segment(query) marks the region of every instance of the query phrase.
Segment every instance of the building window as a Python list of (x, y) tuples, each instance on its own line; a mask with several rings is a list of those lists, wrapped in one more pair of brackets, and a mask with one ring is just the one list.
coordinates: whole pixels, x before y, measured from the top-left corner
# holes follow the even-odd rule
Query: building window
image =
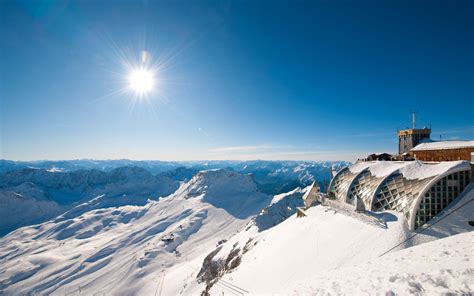
[(469, 171), (463, 171), (458, 173), (454, 173), (447, 176), (438, 181), (424, 196), (416, 213), (415, 222), (415, 229), (423, 225), (428, 222), (452, 202), (464, 189), (468, 183), (463, 180), (468, 180)]
[(365, 209), (370, 210), (372, 209), (372, 198), (376, 189), (377, 189), (378, 185), (382, 182), (383, 178), (377, 178), (371, 174), (370, 170), (366, 170), (357, 176), (357, 180), (356, 178), (349, 189), (347, 199), (346, 201), (351, 204), (355, 205), (356, 200), (361, 201), (365, 208)]
[[(421, 180), (409, 180), (404, 178), (403, 175), (398, 173), (388, 177), (376, 194), (374, 204), (374, 211), (391, 210), (396, 210), (402, 212), (409, 219), (409, 211), (413, 202), (421, 191), (432, 178)], [(431, 188), (431, 190), (427, 192), (430, 196), (435, 193), (435, 188)]]
[(346, 200), (345, 195), (350, 184), (350, 180), (352, 180), (353, 179), (355, 175), (351, 173), (349, 169), (348, 168), (344, 168), (334, 179), (328, 192), (329, 192), (329, 198), (342, 200)]

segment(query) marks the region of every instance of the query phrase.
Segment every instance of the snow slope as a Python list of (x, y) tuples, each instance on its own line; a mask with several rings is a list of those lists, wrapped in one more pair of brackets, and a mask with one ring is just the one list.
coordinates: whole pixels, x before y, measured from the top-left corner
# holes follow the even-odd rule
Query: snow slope
[[(252, 294), (263, 294), (282, 293), (293, 281), (306, 279), (311, 276), (324, 274), (329, 270), (351, 265), (377, 256), (406, 238), (409, 234), (403, 216), (396, 213), (386, 213), (378, 215), (366, 215), (353, 212), (347, 212), (342, 208), (337, 211), (319, 205), (306, 210), (307, 217), (297, 218), (295, 214), (283, 222), (262, 232), (255, 224), (246, 228), (223, 245), (214, 255), (214, 261), (218, 261), (223, 258), (229, 261), (229, 255), (238, 252), (240, 263), (234, 268), (226, 272), (216, 286), (211, 279), (207, 281), (207, 285), (211, 284), (210, 294), (232, 293), (229, 289), (219, 284), (222, 280), (231, 283), (248, 291)], [(365, 215), (355, 219), (356, 215)]]
[(471, 295), (474, 290), (474, 270), (473, 266), (474, 248), (474, 232), (471, 231), (392, 253), (357, 265), (329, 271), (323, 274), (292, 283), (283, 293), (289, 295), (300, 295), (304, 294), (319, 295), (365, 295), (369, 294), (384, 295), (406, 295), (410, 294), (437, 295)]
[(212, 295), (270, 294), (293, 295), (383, 294), (387, 295), (415, 293), (437, 294), (451, 292), (469, 294), (474, 290), (473, 270), (474, 250), (472, 245), (474, 229), (468, 222), (474, 220), (474, 184), (471, 184), (456, 202), (428, 223), (435, 224), (421, 234), (409, 232), (404, 216), (395, 212), (373, 213), (358, 213), (335, 202), (331, 207), (317, 205), (305, 211), (307, 217), (299, 218), (295, 215), (271, 228), (259, 228), (255, 221), (270, 211), (264, 211), (252, 221), (248, 226), (208, 255), (200, 271), (201, 286)]
[(52, 218), (60, 214), (65, 211), (66, 208), (49, 199), (46, 193), (32, 183), (23, 183), (23, 184), (7, 189), (0, 189), (0, 215), (1, 219), (0, 226), (0, 236), (5, 234), (15, 229), (24, 225), (29, 225), (42, 222)]
[(73, 295), (112, 294), (171, 295), (186, 293), (189, 286), (196, 281), (196, 274), (204, 257), (220, 240), (228, 238), (246, 225), (250, 219), (271, 201), (272, 197), (259, 192), (250, 176), (222, 170), (199, 173), (170, 196), (157, 201), (149, 200), (143, 205), (128, 205), (96, 208), (96, 204), (105, 197), (101, 196), (75, 208), (53, 220), (39, 225), (21, 228), (0, 239), (0, 294), (14, 295), (34, 293), (60, 295)]

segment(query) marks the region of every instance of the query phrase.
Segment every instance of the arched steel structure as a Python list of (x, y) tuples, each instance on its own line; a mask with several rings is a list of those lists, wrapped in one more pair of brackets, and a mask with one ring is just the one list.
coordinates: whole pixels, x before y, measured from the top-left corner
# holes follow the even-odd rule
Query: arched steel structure
[(408, 222), (410, 229), (416, 229), (430, 220), (458, 196), (470, 182), (470, 166), (468, 162), (464, 161), (437, 163), (423, 163), (415, 160), (414, 162), (368, 162), (360, 163), (341, 169), (331, 181), (328, 192), (329, 198), (337, 199), (355, 206), (358, 205), (366, 210), (376, 211), (393, 210), (404, 214)]
[(462, 168), (456, 168), (439, 175), (430, 181), (420, 193), (413, 205), (410, 216), (409, 225), (411, 229), (415, 229), (423, 225), (434, 217), (451, 203), (468, 185), (470, 181), (470, 171)]

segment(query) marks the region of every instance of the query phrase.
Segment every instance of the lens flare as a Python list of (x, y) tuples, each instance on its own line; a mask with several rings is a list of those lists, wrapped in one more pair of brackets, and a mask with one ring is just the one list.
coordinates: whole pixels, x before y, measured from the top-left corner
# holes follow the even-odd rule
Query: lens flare
[(132, 71), (129, 76), (129, 86), (134, 92), (140, 96), (146, 95), (152, 91), (155, 83), (155, 79), (153, 71), (145, 68), (140, 68)]

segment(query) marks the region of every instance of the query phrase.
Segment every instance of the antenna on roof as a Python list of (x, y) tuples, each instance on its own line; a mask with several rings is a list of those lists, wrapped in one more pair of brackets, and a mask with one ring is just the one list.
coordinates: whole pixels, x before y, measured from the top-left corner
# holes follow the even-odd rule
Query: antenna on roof
[(416, 112), (412, 112), (411, 115), (412, 113), (412, 128), (415, 129), (416, 127)]

